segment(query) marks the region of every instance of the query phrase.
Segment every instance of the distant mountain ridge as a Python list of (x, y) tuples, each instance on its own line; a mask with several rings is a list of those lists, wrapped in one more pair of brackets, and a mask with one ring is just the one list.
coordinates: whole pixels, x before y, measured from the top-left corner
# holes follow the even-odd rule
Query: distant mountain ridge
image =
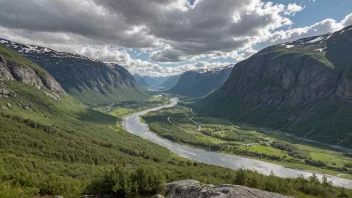
[(143, 76), (136, 74), (133, 75), (133, 76), (136, 81), (138, 85), (144, 88), (148, 88), (150, 86), (147, 81), (143, 78)]
[(67, 93), (84, 103), (90, 105), (100, 105), (127, 100), (137, 99), (145, 97), (145, 93), (139, 87), (130, 73), (122, 67), (116, 64), (110, 64), (108, 65), (100, 61), (92, 59), (79, 55), (63, 52), (58, 52), (48, 48), (32, 45), (25, 45), (0, 38), (0, 42), (24, 56), (48, 71), (61, 85)]
[(216, 90), (222, 86), (228, 78), (232, 70), (233, 64), (228, 66), (219, 68), (211, 69), (193, 70), (182, 73), (178, 80), (177, 84), (171, 88), (168, 92), (172, 94), (177, 94), (192, 97), (201, 97), (206, 95)]
[(133, 76), (137, 83), (138, 84), (143, 87), (146, 88), (156, 88), (160, 87), (162, 83), (168, 79), (170, 77), (155, 77), (143, 75), (135, 74)]
[(323, 35), (301, 39), (296, 41), (272, 46), (264, 49), (246, 60), (239, 63), (235, 66), (228, 80), (219, 90), (194, 106), (200, 111), (216, 116), (225, 116), (234, 121), (249, 123), (293, 133), (300, 136), (328, 143), (351, 147), (352, 139), (352, 58), (351, 54), (352, 48), (352, 25), (339, 31)]
[(164, 82), (159, 85), (159, 87), (167, 90), (172, 88), (173, 87), (177, 84), (179, 79), (180, 79), (181, 74), (177, 75), (171, 76), (169, 76)]

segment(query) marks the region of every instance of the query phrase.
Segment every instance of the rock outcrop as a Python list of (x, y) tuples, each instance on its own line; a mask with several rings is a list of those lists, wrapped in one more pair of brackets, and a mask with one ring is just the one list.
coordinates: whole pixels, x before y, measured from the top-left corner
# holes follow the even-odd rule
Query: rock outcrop
[(340, 31), (319, 36), (301, 39), (293, 42), (271, 46), (259, 52), (246, 60), (236, 64), (227, 82), (215, 93), (196, 105), (196, 110), (217, 116), (223, 116), (234, 121), (249, 123), (293, 133), (297, 135), (327, 143), (348, 146), (352, 145), (352, 137), (350, 133), (352, 129), (352, 58), (351, 54), (352, 48), (352, 25)]
[[(34, 67), (29, 63), (22, 62), (21, 60), (11, 61), (12, 60), (7, 61), (5, 57), (0, 55), (0, 81), (11, 81), (16, 80), (35, 87), (38, 89), (42, 89), (43, 86), (50, 91), (54, 93), (61, 94), (65, 94), (65, 92), (59, 83), (48, 73), (44, 70), (38, 67), (38, 68)], [(10, 94), (10, 91), (6, 87), (5, 83), (0, 83), (0, 96), (6, 96)], [(15, 53), (14, 51), (10, 53)]]
[(43, 84), (40, 78), (33, 69), (23, 64), (16, 63), (8, 64), (8, 65), (11, 71), (11, 73), (15, 79), (24, 83), (27, 84), (31, 85), (39, 89), (43, 86)]
[(178, 181), (167, 184), (166, 198), (286, 198), (288, 197), (277, 194), (241, 186), (225, 184), (216, 186), (212, 185), (203, 184), (197, 181), (193, 180), (185, 180), (181, 181)]

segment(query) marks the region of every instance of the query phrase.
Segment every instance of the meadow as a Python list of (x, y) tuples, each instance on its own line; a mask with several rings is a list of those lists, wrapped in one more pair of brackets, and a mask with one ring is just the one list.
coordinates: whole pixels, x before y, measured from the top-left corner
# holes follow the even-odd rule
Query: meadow
[(316, 171), (351, 179), (352, 177), (352, 158), (348, 153), (315, 143), (308, 143), (289, 137), (284, 133), (239, 123), (233, 123), (223, 118), (216, 118), (203, 115), (199, 115), (188, 108), (183, 106), (179, 106), (170, 109), (166, 109), (158, 112), (151, 112), (142, 118), (149, 124), (151, 130), (160, 136), (176, 142), (212, 151), (245, 156), (271, 162), (293, 168)]

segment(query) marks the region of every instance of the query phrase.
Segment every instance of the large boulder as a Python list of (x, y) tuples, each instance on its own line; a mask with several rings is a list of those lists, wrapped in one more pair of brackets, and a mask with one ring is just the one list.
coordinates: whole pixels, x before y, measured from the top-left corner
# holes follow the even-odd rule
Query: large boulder
[(178, 181), (167, 184), (166, 198), (286, 198), (288, 197), (277, 194), (259, 190), (242, 186), (226, 184), (214, 186), (214, 185), (203, 184), (197, 181), (193, 180), (184, 180), (182, 181)]

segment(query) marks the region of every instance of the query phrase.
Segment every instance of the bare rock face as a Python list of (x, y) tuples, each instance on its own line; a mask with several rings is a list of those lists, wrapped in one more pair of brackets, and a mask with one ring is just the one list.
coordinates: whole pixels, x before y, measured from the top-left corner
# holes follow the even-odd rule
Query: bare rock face
[(39, 89), (43, 85), (39, 77), (33, 69), (25, 65), (17, 64), (10, 64), (11, 70), (12, 73), (15, 79), (27, 84), (34, 86)]
[(7, 63), (5, 59), (4, 60), (3, 56), (0, 55), (0, 63), (5, 64), (6, 66)]
[[(49, 90), (55, 93), (61, 94), (65, 94), (65, 92), (59, 83), (49, 74), (44, 71), (42, 72), (38, 72), (33, 69), (29, 66), (24, 64), (18, 63), (14, 63), (6, 61), (4, 57), (0, 55), (0, 80), (4, 81), (5, 80), (17, 80), (22, 82), (26, 84), (32, 85), (38, 89), (40, 89), (44, 86), (45, 87)], [(8, 95), (9, 91), (4, 88), (1, 88), (4, 86), (0, 87), (0, 95)]]
[(66, 94), (65, 93), (64, 89), (61, 86), (52, 76), (47, 75), (43, 77), (41, 77), (41, 79), (46, 88), (53, 92), (62, 94)]
[(8, 110), (9, 110), (9, 108), (5, 106), (1, 106), (0, 109), (1, 110), (5, 111)]
[(197, 181), (193, 180), (184, 180), (182, 181), (178, 181), (167, 184), (166, 198), (287, 198), (286, 196), (250, 188), (242, 186), (233, 185), (225, 184), (216, 186), (212, 185), (203, 184)]
[(158, 194), (151, 197), (152, 198), (163, 198), (165, 197), (159, 194)]
[(0, 56), (0, 80), (14, 80), (14, 79), (10, 71), (6, 65), (6, 62), (2, 56)]
[(5, 88), (0, 88), (0, 94), (3, 95), (9, 95), (10, 93), (10, 91)]

